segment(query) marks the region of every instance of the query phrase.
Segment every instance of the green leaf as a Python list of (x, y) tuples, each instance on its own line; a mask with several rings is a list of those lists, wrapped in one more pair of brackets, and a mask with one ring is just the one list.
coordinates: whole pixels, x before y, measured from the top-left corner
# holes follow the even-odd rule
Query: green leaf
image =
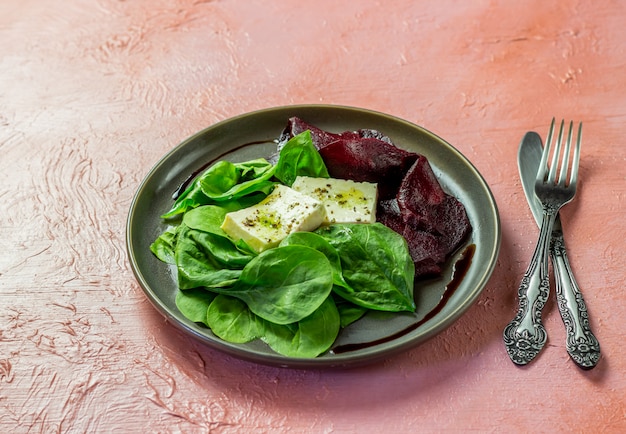
[(164, 231), (150, 246), (151, 252), (160, 260), (168, 264), (175, 264), (175, 256), (174, 252), (175, 248), (177, 232), (178, 227), (172, 226)]
[(228, 211), (221, 206), (207, 205), (190, 210), (183, 215), (182, 223), (186, 225), (188, 228), (201, 231), (215, 234), (223, 237), (227, 237), (227, 234), (220, 228)]
[(175, 251), (179, 288), (186, 289), (201, 287), (221, 287), (233, 285), (242, 272), (241, 268), (253, 257), (238, 250), (231, 241), (223, 237), (189, 228), (185, 225), (181, 225)]
[(316, 231), (338, 250), (341, 260), (342, 274), (349, 287), (345, 288), (336, 285), (336, 292), (346, 299), (358, 305), (371, 309), (390, 311), (415, 311), (415, 305), (413, 297), (414, 265), (404, 238), (392, 230), (379, 223), (372, 224), (339, 224), (321, 228)]
[(190, 321), (202, 323), (208, 326), (207, 319), (207, 312), (209, 306), (217, 295), (204, 289), (192, 289), (183, 291), (179, 290), (176, 295), (175, 302), (178, 309)]
[(218, 292), (236, 297), (246, 302), (250, 310), (265, 320), (279, 324), (287, 324), (296, 322), (306, 317), (318, 308), (331, 292), (333, 284), (332, 268), (327, 258), (321, 253), (309, 247), (292, 245), (270, 249), (263, 252), (249, 262), (244, 268), (239, 279), (232, 288), (214, 289)]
[(223, 160), (216, 163), (212, 166), (199, 178), (198, 182), (203, 193), (209, 198), (215, 201), (222, 201), (244, 196), (258, 191), (262, 191), (268, 193), (272, 190), (275, 183), (267, 180), (273, 176), (274, 170), (274, 166), (264, 159), (258, 159), (243, 163), (232, 163)]
[(224, 295), (218, 295), (209, 306), (207, 313), (207, 324), (212, 330), (215, 335), (226, 341), (234, 343), (246, 343), (262, 336), (263, 325), (256, 315), (252, 313), (244, 302), (236, 298)]
[[(161, 216), (164, 219), (171, 219), (190, 210), (199, 206), (229, 201), (238, 201), (249, 195), (254, 195), (261, 193), (263, 197), (270, 193), (276, 183), (270, 180), (276, 167), (264, 159), (257, 159), (242, 163), (233, 163), (221, 160), (212, 165), (198, 177), (194, 181), (177, 199), (170, 210)], [(263, 198), (254, 198), (259, 201)]]
[(278, 160), (274, 176), (287, 186), (291, 186), (295, 180), (297, 176), (304, 176), (328, 178), (329, 176), (326, 166), (318, 151), (313, 144), (310, 131), (307, 130), (295, 136), (288, 141), (280, 151)]
[(340, 320), (341, 328), (344, 328), (360, 319), (367, 313), (368, 309), (364, 307), (355, 304), (344, 299), (339, 296), (335, 296), (334, 300), (340, 316)]
[(337, 338), (340, 328), (340, 317), (332, 297), (327, 297), (321, 305), (310, 315), (295, 324), (279, 325), (265, 321), (265, 329), (262, 339), (275, 351), (288, 357), (307, 358), (314, 358), (328, 350)]
[(341, 262), (339, 254), (336, 248), (331, 245), (326, 239), (318, 234), (311, 232), (294, 232), (286, 237), (280, 244), (280, 246), (295, 245), (299, 245), (312, 248), (324, 254), (328, 260), (332, 268), (334, 285), (337, 285), (345, 287), (349, 289), (349, 286), (343, 277), (341, 267)]
[(220, 196), (225, 192), (229, 190), (238, 183), (240, 174), (235, 165), (229, 161), (221, 160), (209, 167), (201, 176), (198, 183), (202, 191), (207, 197), (212, 198), (216, 196)]
[(196, 207), (210, 203), (210, 199), (206, 197), (196, 182), (194, 182), (184, 193), (179, 196), (169, 211), (161, 215), (161, 218), (167, 220), (173, 219), (187, 211)]
[(268, 178), (268, 173), (273, 173), (274, 169), (273, 165), (264, 158), (260, 158), (240, 163), (235, 163), (235, 166), (240, 173), (240, 183), (253, 180), (264, 179)]

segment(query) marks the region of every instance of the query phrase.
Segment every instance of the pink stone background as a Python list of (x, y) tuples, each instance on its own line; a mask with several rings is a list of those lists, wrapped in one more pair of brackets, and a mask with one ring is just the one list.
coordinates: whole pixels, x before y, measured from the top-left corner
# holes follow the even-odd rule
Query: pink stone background
[[(471, 1), (339, 1), (185, 0), (85, 1), (3, 0), (0, 9), (0, 432), (179, 432), (192, 433), (285, 432), (626, 432), (625, 275), (623, 264), (626, 202), (625, 152), (626, 114), (626, 5), (621, 2)], [(493, 277), (475, 305), (449, 329), (423, 345), (378, 364), (350, 370), (292, 370), (262, 366), (232, 358), (192, 340), (167, 323), (149, 303), (130, 271), (124, 241), (127, 212), (139, 182), (161, 157), (186, 137), (216, 122), (251, 110), (301, 103), (343, 104), (377, 110), (410, 120), (443, 137), (474, 163), (491, 187), (499, 207), (502, 224), (502, 250)], [(552, 297), (543, 313), (550, 340), (539, 358), (523, 369), (511, 364), (500, 337), (516, 306), (516, 288), (532, 252), (537, 232), (517, 177), (516, 150), (523, 133), (532, 129), (545, 136), (552, 116), (584, 121), (581, 183), (576, 201), (562, 210), (571, 262), (588, 304), (592, 326), (602, 345), (603, 357), (594, 371), (581, 371), (565, 353), (564, 328)]]

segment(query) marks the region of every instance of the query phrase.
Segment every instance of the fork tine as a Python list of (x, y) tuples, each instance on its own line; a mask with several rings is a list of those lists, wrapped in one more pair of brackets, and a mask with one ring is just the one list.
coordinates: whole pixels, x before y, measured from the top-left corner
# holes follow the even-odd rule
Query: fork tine
[(574, 149), (574, 154), (572, 163), (572, 167), (570, 177), (569, 185), (576, 185), (577, 181), (578, 172), (580, 156), (580, 152), (582, 136), (582, 122), (580, 122), (578, 130), (577, 140), (576, 145)]
[(554, 151), (553, 150), (552, 161), (550, 167), (547, 183), (552, 184), (556, 184), (556, 176), (559, 159), (559, 156), (561, 152), (561, 148), (563, 136), (564, 126), (564, 120), (562, 120), (559, 131), (558, 137)]
[(548, 169), (547, 164), (554, 137), (553, 136), (554, 134), (555, 118), (553, 118), (550, 127), (544, 148), (542, 154), (541, 160), (539, 165), (537, 174), (536, 181), (541, 183), (545, 182), (548, 173)]
[(573, 129), (573, 121), (570, 121), (568, 132), (562, 159), (561, 164), (561, 168), (558, 181), (558, 184), (565, 186), (569, 163), (571, 152), (571, 145)]

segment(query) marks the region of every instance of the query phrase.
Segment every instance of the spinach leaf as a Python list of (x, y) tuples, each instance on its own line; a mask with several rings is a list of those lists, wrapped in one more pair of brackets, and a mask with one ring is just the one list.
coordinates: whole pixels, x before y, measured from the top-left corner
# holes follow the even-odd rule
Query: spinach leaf
[(276, 167), (264, 159), (257, 159), (242, 163), (233, 163), (221, 160), (212, 165), (195, 180), (177, 199), (170, 210), (161, 216), (164, 219), (170, 219), (189, 210), (202, 205), (213, 204), (226, 201), (240, 200), (246, 196), (261, 193), (263, 197), (271, 192), (275, 184), (271, 179)]
[(212, 166), (199, 178), (198, 182), (203, 193), (209, 198), (216, 201), (228, 200), (237, 197), (241, 197), (254, 192), (261, 191), (270, 193), (275, 183), (267, 180), (273, 176), (275, 167), (263, 158), (242, 163), (232, 163), (224, 160), (220, 160)]
[(309, 358), (316, 357), (329, 349), (336, 339), (340, 329), (340, 317), (332, 297), (327, 297), (321, 305), (310, 315), (294, 324), (280, 325), (266, 321), (262, 340), (268, 344), (273, 350), (288, 357)]
[(326, 239), (318, 234), (311, 232), (294, 232), (286, 237), (280, 244), (280, 246), (297, 245), (306, 246), (317, 250), (325, 255), (331, 265), (333, 274), (333, 284), (347, 288), (348, 290), (352, 290), (343, 277), (340, 258), (339, 254), (336, 248), (331, 245)]
[(215, 234), (223, 237), (227, 237), (227, 234), (221, 229), (221, 225), (223, 222), (227, 213), (226, 209), (222, 207), (213, 205), (206, 205), (190, 210), (183, 215), (182, 223), (191, 229), (192, 229)]
[(244, 302), (236, 298), (224, 295), (217, 295), (206, 311), (206, 323), (211, 329), (215, 335), (226, 341), (234, 343), (246, 343), (262, 336), (263, 330), (263, 323), (256, 315), (252, 313)]
[(295, 136), (288, 141), (280, 151), (278, 160), (274, 176), (284, 184), (288, 186), (292, 185), (297, 176), (304, 176), (328, 178), (329, 176), (326, 166), (318, 151), (313, 144), (310, 131), (307, 130)]
[(211, 201), (202, 191), (198, 183), (194, 182), (178, 197), (170, 210), (166, 213), (161, 215), (161, 218), (167, 220), (172, 219), (187, 211), (196, 207), (210, 203)]
[(222, 287), (232, 285), (242, 273), (241, 269), (253, 257), (240, 251), (227, 238), (189, 228), (181, 223), (175, 248), (175, 257), (176, 261), (179, 289), (189, 289), (199, 287)]
[(250, 261), (244, 268), (237, 282), (230, 288), (213, 288), (216, 292), (237, 297), (246, 303), (250, 310), (265, 320), (279, 324), (287, 324), (297, 322), (309, 315), (318, 308), (331, 292), (333, 284), (332, 268), (327, 258), (321, 253), (309, 247), (293, 245), (266, 250)]
[(274, 166), (264, 158), (255, 159), (240, 163), (234, 163), (236, 168), (240, 171), (240, 183), (260, 179), (267, 179), (268, 172), (273, 174)]
[(349, 288), (336, 286), (336, 292), (346, 299), (356, 304), (370, 309), (392, 311), (415, 311), (413, 295), (414, 265), (403, 237), (380, 223), (372, 224), (338, 224), (320, 228), (315, 232), (325, 238), (339, 252), (344, 280), (349, 284)]
[(183, 291), (179, 290), (176, 295), (175, 302), (177, 307), (184, 316), (191, 321), (203, 323), (208, 326), (207, 315), (208, 308), (217, 295), (204, 289), (198, 288)]
[(367, 313), (368, 309), (348, 301), (339, 296), (335, 296), (334, 299), (336, 306), (340, 316), (340, 322), (341, 328), (344, 328), (360, 319)]
[(174, 253), (178, 226), (172, 226), (165, 230), (150, 246), (151, 252), (161, 261), (168, 264), (175, 264), (175, 258)]

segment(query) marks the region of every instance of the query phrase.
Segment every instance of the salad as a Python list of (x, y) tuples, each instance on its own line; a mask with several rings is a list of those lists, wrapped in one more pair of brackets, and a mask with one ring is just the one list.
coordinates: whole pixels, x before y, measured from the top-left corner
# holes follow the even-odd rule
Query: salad
[(312, 126), (302, 131), (281, 136), (278, 155), (271, 159), (257, 159), (240, 163), (218, 160), (192, 182), (162, 217), (168, 226), (150, 247), (156, 258), (175, 267), (179, 289), (176, 296), (176, 306), (189, 321), (205, 324), (219, 338), (232, 343), (243, 343), (260, 339), (276, 352), (289, 357), (309, 358), (319, 356), (330, 349), (341, 330), (359, 319), (370, 310), (397, 312), (415, 312), (413, 293), (417, 277), (423, 275), (423, 258), (416, 258), (414, 248), (389, 216), (397, 214), (406, 222), (403, 229), (428, 232), (413, 219), (401, 217), (401, 206), (391, 207), (396, 199), (403, 207), (406, 201), (397, 191), (395, 200), (386, 182), (378, 191), (378, 210), (385, 220), (366, 223), (328, 221), (308, 231), (293, 231), (260, 251), (241, 237), (234, 237), (223, 229), (228, 215), (257, 206), (269, 197), (278, 186), (291, 187), (298, 177), (333, 179), (333, 160), (324, 157), (319, 130)]

